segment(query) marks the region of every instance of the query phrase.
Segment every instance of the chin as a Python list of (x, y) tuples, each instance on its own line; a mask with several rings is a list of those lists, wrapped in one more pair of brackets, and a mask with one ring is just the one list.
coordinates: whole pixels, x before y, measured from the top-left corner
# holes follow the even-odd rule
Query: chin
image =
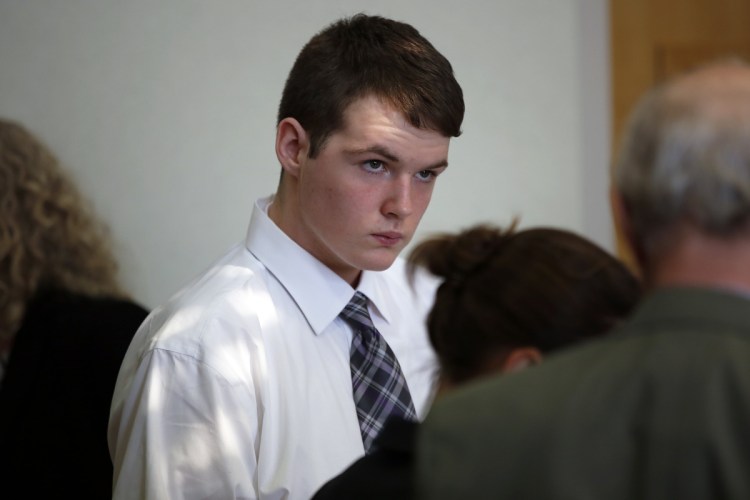
[(367, 259), (363, 260), (359, 268), (363, 270), (374, 271), (383, 271), (391, 267), (395, 260), (398, 255), (399, 254), (395, 253), (387, 256), (378, 256), (378, 258)]

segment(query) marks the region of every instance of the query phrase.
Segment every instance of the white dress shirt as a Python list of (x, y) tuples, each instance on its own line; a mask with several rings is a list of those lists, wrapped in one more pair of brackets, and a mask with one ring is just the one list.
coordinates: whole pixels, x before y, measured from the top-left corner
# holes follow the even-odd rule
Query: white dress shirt
[[(351, 330), (338, 316), (354, 293), (352, 287), (286, 236), (266, 215), (271, 198), (256, 202), (245, 243), (237, 245), (165, 305), (155, 310), (140, 327), (122, 364), (113, 397), (108, 436), (114, 467), (114, 499), (250, 498), (308, 499), (320, 486), (364, 453), (353, 397), (349, 361)], [(433, 302), (437, 279), (420, 273), (412, 289), (404, 274), (404, 262), (399, 258), (387, 272), (363, 272), (358, 289), (369, 298), (372, 320), (399, 359), (419, 417), (423, 418), (432, 399), (437, 363), (426, 334), (425, 317)]]

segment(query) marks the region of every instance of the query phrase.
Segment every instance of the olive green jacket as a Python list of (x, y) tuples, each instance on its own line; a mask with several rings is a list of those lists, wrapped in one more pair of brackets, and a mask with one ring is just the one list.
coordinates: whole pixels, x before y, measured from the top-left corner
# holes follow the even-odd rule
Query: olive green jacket
[(417, 487), (421, 498), (433, 500), (466, 498), (610, 500), (625, 499), (750, 499), (750, 298), (715, 290), (682, 288), (658, 290), (645, 298), (633, 316), (616, 331), (600, 339), (552, 356), (539, 366), (472, 385), (438, 401), (429, 414), (418, 436)]

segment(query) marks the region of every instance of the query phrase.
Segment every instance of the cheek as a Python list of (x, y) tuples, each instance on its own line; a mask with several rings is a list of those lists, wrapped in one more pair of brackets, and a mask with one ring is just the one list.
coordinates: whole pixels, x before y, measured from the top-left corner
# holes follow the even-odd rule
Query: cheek
[(327, 210), (331, 211), (330, 215), (336, 217), (345, 217), (347, 213), (357, 210), (356, 203), (357, 197), (350, 192), (340, 186), (324, 186), (316, 193), (314, 193), (312, 201), (320, 206), (325, 206)]
[(314, 225), (326, 231), (345, 232), (348, 227), (359, 221), (363, 205), (365, 201), (354, 192), (341, 186), (320, 185), (315, 189), (308, 190), (305, 202), (302, 207), (303, 216), (315, 220)]
[(424, 189), (415, 189), (415, 195), (413, 199), (415, 210), (420, 216), (425, 212), (431, 200), (434, 184), (431, 184), (424, 186)]
[(301, 198), (301, 208), (303, 212), (321, 210), (327, 211), (336, 205), (339, 196), (337, 186), (324, 176), (309, 175), (302, 179), (300, 192)]

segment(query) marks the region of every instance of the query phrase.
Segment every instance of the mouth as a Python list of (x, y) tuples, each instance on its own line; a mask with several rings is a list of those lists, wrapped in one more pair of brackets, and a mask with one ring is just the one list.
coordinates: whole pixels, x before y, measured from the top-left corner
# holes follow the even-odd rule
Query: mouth
[(403, 241), (404, 237), (402, 233), (394, 232), (384, 232), (378, 233), (371, 234), (381, 245), (391, 247), (399, 244)]

